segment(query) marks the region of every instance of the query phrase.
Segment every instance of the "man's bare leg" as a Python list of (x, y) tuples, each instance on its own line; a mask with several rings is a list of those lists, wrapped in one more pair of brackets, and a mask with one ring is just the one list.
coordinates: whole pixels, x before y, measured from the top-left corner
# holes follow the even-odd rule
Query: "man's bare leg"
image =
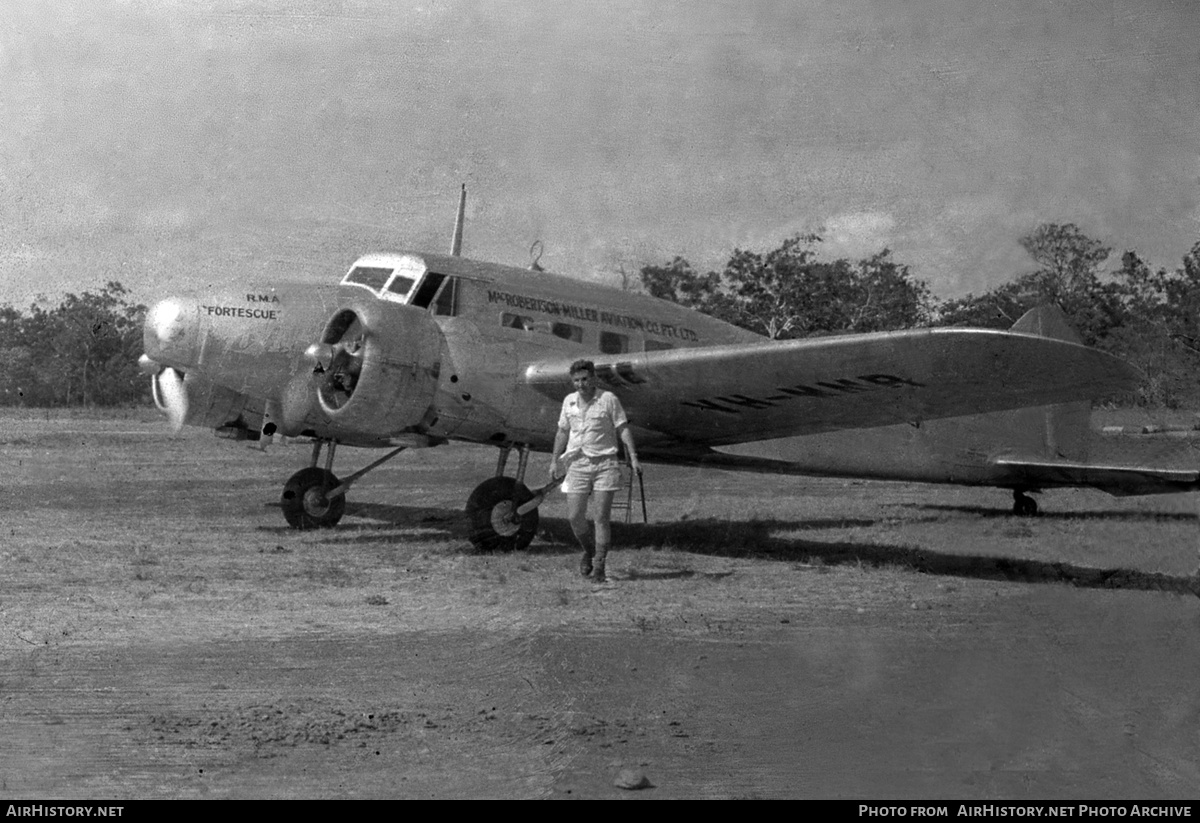
[(593, 570), (593, 557), (595, 553), (595, 548), (587, 519), (588, 493), (568, 493), (568, 517), (573, 532), (583, 550), (583, 555), (580, 562), (580, 572), (585, 577), (591, 574)]
[(594, 571), (594, 579), (598, 582), (606, 582), (606, 559), (611, 543), (611, 509), (615, 493), (614, 491), (594, 491), (595, 505), (594, 517), (595, 531), (594, 544), (595, 548)]

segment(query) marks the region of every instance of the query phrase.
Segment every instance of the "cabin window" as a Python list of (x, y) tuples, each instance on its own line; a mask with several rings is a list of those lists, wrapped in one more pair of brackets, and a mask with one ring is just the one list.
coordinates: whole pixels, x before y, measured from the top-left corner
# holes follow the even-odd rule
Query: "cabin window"
[(628, 336), (614, 332), (602, 331), (599, 340), (601, 353), (608, 354), (615, 354), (624, 353), (629, 351), (629, 340)]
[(675, 347), (671, 344), (663, 341), (648, 339), (645, 342), (645, 352), (656, 351), (669, 350)]
[(551, 325), (551, 332), (554, 336), (577, 343), (581, 343), (583, 336), (583, 328), (566, 323), (556, 322)]
[(344, 280), (345, 283), (362, 285), (376, 291), (381, 290), (393, 272), (393, 268), (358, 266), (353, 268)]
[(412, 305), (422, 308), (428, 308), (431, 304), (435, 295), (445, 279), (445, 275), (431, 272), (427, 274), (417, 290), (411, 302)]
[(441, 290), (437, 293), (434, 305), (434, 313), (437, 315), (452, 316), (456, 316), (457, 278), (451, 277), (446, 277)]
[(553, 334), (552, 324), (547, 320), (508, 313), (502, 313), (500, 322), (503, 327), (544, 334)]
[[(569, 330), (574, 328), (575, 332), (565, 331), (564, 334), (578, 334), (576, 340), (583, 337), (583, 330), (561, 323), (551, 324), (550, 320), (540, 320), (534, 317), (527, 317), (522, 314), (511, 314), (505, 311), (500, 317), (500, 324), (506, 329), (519, 329), (523, 331), (536, 331), (540, 335), (555, 335), (559, 337), (565, 336), (554, 329), (558, 326), (565, 326)], [(571, 340), (570, 336), (565, 340)]]

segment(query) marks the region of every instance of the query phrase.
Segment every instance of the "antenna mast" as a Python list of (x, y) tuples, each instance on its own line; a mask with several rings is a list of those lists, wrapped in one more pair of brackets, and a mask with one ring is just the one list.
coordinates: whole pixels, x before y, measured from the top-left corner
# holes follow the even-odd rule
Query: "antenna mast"
[(451, 256), (460, 256), (462, 241), (463, 226), (465, 215), (466, 193), (466, 188), (465, 183), (462, 185), (460, 197), (451, 248), (450, 252)]

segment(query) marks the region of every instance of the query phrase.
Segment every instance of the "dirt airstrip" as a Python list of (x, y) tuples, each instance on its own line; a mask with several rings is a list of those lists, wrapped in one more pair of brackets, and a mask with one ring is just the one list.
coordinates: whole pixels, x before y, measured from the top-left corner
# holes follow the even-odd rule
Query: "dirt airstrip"
[[(1091, 490), (1047, 493), (1039, 519), (1016, 520), (1002, 491), (756, 476), (648, 466), (649, 523), (619, 527), (611, 586), (595, 587), (578, 577), (561, 499), (547, 501), (539, 537), (527, 552), (496, 556), (470, 555), (459, 515), (470, 489), (494, 470), (495, 451), (458, 445), (403, 455), (354, 487), (342, 527), (304, 534), (285, 528), (277, 503), (282, 482), (308, 459), (305, 444), (275, 445), (263, 452), (195, 430), (173, 439), (153, 414), (106, 417), (0, 417), (0, 570), (0, 796), (8, 798), (808, 798), (1194, 798), (1200, 781), (1200, 599), (1191, 593), (1199, 535), (1194, 495), (1115, 499)], [(1196, 450), (1181, 441), (1122, 444), (1187, 464)], [(375, 456), (343, 448), (336, 468), (346, 475)], [(639, 790), (614, 786), (620, 774), (650, 783)]]

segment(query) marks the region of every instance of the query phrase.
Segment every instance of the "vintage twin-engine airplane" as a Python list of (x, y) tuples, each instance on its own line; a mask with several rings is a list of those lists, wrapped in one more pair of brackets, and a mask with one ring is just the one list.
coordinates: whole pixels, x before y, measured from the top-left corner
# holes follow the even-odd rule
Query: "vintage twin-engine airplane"
[[(1037, 512), (1029, 491), (1086, 484), (1117, 493), (1194, 489), (1198, 473), (1089, 465), (1085, 460), (1090, 398), (1135, 386), (1140, 374), (1121, 360), (1079, 344), (1052, 312), (1031, 312), (1009, 331), (941, 328), (775, 342), (673, 303), (542, 272), (461, 258), (462, 200), (450, 254), (380, 253), (360, 257), (336, 286), (267, 282), (206, 295), (171, 297), (154, 304), (145, 322), (142, 368), (153, 376), (155, 396), (177, 428), (187, 423), (250, 438), (277, 433), (314, 439), (310, 462), (287, 481), (282, 494), (283, 515), (294, 528), (332, 527), (343, 516), (349, 485), (405, 448), (432, 447), (453, 440), (495, 445), (500, 450), (497, 470), (471, 493), (467, 505), (473, 544), (484, 549), (524, 548), (535, 534), (538, 514), (524, 480), (530, 452), (551, 449), (562, 399), (571, 389), (569, 363), (583, 357), (594, 359), (601, 383), (620, 397), (632, 423), (642, 460), (770, 472), (996, 486), (1013, 490), (1017, 514)], [(387, 455), (343, 480), (332, 473), (337, 445), (392, 448)], [(514, 477), (504, 475), (511, 449), (520, 455)]]

